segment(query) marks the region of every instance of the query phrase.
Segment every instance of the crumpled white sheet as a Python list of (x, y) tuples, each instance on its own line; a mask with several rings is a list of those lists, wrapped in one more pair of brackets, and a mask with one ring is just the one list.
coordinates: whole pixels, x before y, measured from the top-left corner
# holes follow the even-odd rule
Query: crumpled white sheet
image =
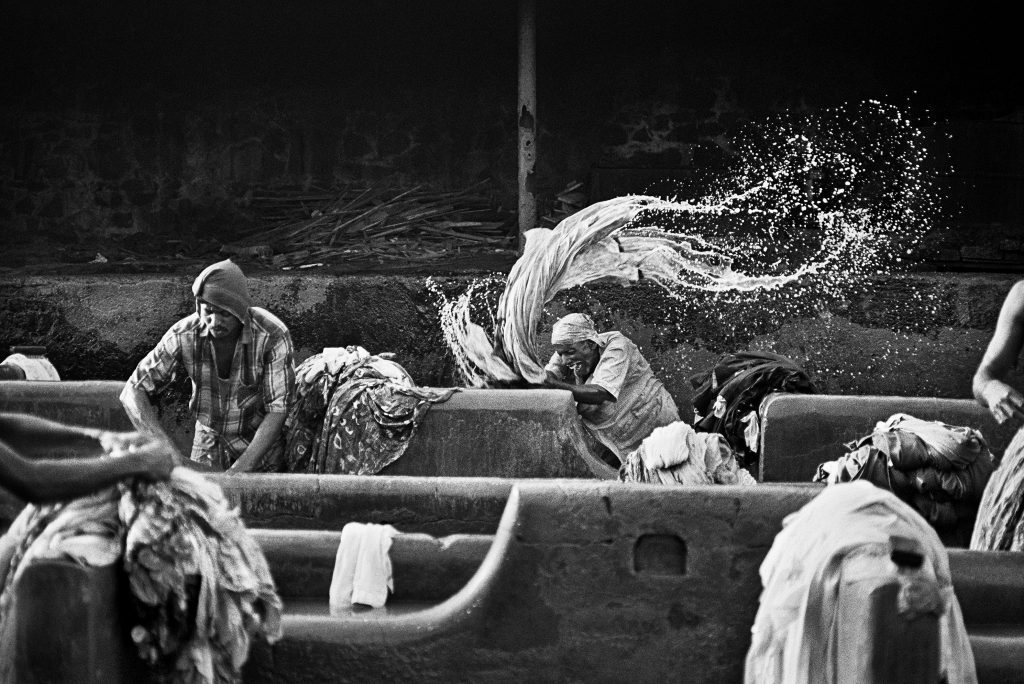
[(398, 532), (392, 525), (350, 522), (343, 528), (336, 556), (336, 561), (329, 593), (330, 615), (340, 615), (349, 611), (352, 604), (361, 604), (377, 608), (385, 605), (389, 591), (394, 589), (391, 559), (389, 553), (393, 538)]
[(959, 605), (952, 587), (947, 553), (933, 528), (918, 513), (891, 493), (862, 480), (827, 488), (807, 505), (786, 519), (760, 569), (763, 587), (758, 611), (752, 630), (752, 642), (747, 655), (744, 681), (748, 684), (830, 684), (836, 680), (834, 658), (839, 648), (835, 615), (844, 559), (874, 549), (885, 549), (884, 558), (895, 537), (916, 539), (926, 556), (920, 572), (936, 583), (943, 611), (940, 619), (940, 673), (948, 684), (975, 684), (977, 680), (973, 657)]
[(677, 421), (654, 429), (635, 451), (627, 455), (623, 471), (628, 482), (632, 480), (630, 474), (637, 471), (637, 465), (642, 465), (645, 481), (673, 485), (739, 484), (746, 485), (757, 483), (753, 477), (743, 469), (737, 467), (735, 456), (724, 437), (718, 433), (697, 432), (685, 421)]

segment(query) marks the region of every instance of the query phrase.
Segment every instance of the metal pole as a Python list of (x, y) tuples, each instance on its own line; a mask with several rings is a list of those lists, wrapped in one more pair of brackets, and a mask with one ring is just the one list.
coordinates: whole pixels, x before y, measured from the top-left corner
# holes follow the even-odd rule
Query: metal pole
[(518, 247), (521, 254), (525, 245), (524, 232), (536, 227), (537, 219), (534, 173), (536, 158), (536, 0), (519, 0), (518, 89)]

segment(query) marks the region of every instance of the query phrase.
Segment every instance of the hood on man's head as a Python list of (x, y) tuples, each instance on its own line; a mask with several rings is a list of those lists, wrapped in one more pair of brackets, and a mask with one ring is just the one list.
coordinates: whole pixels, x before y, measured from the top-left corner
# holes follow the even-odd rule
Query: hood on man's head
[(204, 269), (193, 283), (192, 290), (195, 297), (227, 311), (243, 322), (247, 319), (248, 311), (252, 304), (247, 285), (247, 280), (239, 266), (228, 259), (211, 265)]

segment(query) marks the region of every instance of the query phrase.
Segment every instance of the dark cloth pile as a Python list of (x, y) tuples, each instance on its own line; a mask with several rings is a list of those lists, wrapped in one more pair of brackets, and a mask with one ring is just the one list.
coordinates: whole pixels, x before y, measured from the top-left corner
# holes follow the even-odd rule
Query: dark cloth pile
[(399, 458), (405, 451), (418, 426), (432, 404), (447, 400), (455, 390), (418, 388), (400, 365), (382, 357), (371, 355), (360, 347), (327, 349), (302, 362), (296, 370), (297, 400), (291, 408), (285, 424), (286, 434), (285, 461), (287, 470), (294, 473), (374, 475)]
[(751, 352), (747, 351), (722, 355), (711, 370), (691, 376), (690, 382), (695, 391), (693, 398), (695, 417), (694, 429), (701, 432), (714, 432), (723, 435), (736, 454), (739, 465), (755, 473), (758, 463), (757, 440), (759, 430), (757, 413), (764, 398), (774, 392), (815, 394), (817, 390), (808, 374), (798, 365), (786, 357), (768, 352)]
[(846, 445), (848, 453), (836, 460), (820, 465), (814, 480), (831, 484), (861, 479), (891, 491), (914, 508), (938, 530), (952, 530), (962, 525), (973, 525), (979, 502), (995, 467), (994, 458), (980, 432), (970, 427), (953, 426), (937, 421), (924, 421), (905, 414), (895, 414), (884, 422), (879, 422), (871, 433)]

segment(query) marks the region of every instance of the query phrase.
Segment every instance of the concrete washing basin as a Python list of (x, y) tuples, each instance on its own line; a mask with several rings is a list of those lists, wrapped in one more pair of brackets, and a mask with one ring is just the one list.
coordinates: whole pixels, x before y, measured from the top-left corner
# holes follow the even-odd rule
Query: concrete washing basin
[[(757, 571), (786, 515), (804, 505), (817, 492), (813, 486), (765, 485), (754, 490), (734, 487), (668, 488), (577, 480), (520, 481), (507, 493), (501, 518), (489, 533), (456, 533), (440, 537), (405, 530), (395, 538), (393, 548), (395, 591), (387, 607), (329, 616), (326, 599), (340, 533), (336, 530), (255, 528), (285, 601), (284, 638), (274, 645), (255, 644), (244, 672), (246, 682), (399, 681), (676, 681), (683, 672), (691, 682), (739, 682), (760, 589)], [(1024, 648), (1024, 554), (982, 553), (952, 549), (949, 553), (954, 582), (966, 619), (982, 683), (1018, 681)], [(104, 681), (141, 681), (130, 650), (118, 645), (123, 617), (94, 600), (93, 619), (36, 623), (69, 605), (68, 594), (110, 591), (110, 571), (67, 568), (67, 563), (41, 562), (28, 569), (18, 599), (30, 594), (36, 608), (24, 619), (21, 633), (33, 637), (19, 648), (26, 665), (53, 664), (54, 641), (94, 645), (65, 653), (109, 653), (119, 647), (117, 658), (104, 660)], [(279, 511), (294, 509), (287, 498), (304, 496), (318, 486), (314, 477), (308, 486), (276, 500)], [(353, 508), (376, 495), (352, 490)], [(122, 678), (111, 678), (111, 663), (120, 659)], [(287, 520), (266, 509), (262, 520)], [(60, 592), (42, 591), (59, 578)], [(423, 515), (437, 509), (422, 498)]]
[[(821, 489), (806, 482), (819, 462), (839, 456), (844, 442), (858, 437), (895, 412), (979, 427), (998, 454), (1011, 437), (970, 401), (888, 397), (772, 396), (762, 406), (762, 486), (754, 489), (729, 487), (665, 488), (600, 481), (608, 472), (585, 459), (570, 394), (552, 391), (472, 391), (432, 408), (414, 442), (399, 463), (406, 471), (371, 477), (284, 475), (214, 475), (264, 547), (286, 603), (285, 636), (276, 646), (256, 645), (246, 668), (246, 681), (516, 680), (659, 681), (739, 682), (760, 588), (757, 570), (787, 514), (798, 509)], [(1024, 660), (1024, 555), (950, 550), (950, 562), (983, 683), (1021, 681)], [(27, 648), (20, 653), (58, 665), (51, 653), (71, 642), (93, 644), (81, 653), (110, 653), (118, 647), (117, 614), (87, 612), (109, 604), (118, 582), (105, 571), (42, 562), (27, 571), (19, 592), (30, 594), (41, 620), (48, 601), (84, 606), (81, 619), (64, 625), (74, 633), (25, 622)], [(402, 531), (394, 545), (396, 592), (388, 609), (329, 617), (326, 594), (340, 530), (349, 521), (388, 523)], [(127, 419), (116, 400), (120, 382), (44, 383), (0, 382), (0, 410), (26, 411), (70, 422), (127, 430)], [(140, 681), (129, 651), (120, 666), (92, 681)], [(0, 514), (8, 522), (20, 504), (10, 499)], [(85, 661), (73, 661), (78, 673), (90, 671)], [(46, 650), (47, 638), (64, 639)]]

